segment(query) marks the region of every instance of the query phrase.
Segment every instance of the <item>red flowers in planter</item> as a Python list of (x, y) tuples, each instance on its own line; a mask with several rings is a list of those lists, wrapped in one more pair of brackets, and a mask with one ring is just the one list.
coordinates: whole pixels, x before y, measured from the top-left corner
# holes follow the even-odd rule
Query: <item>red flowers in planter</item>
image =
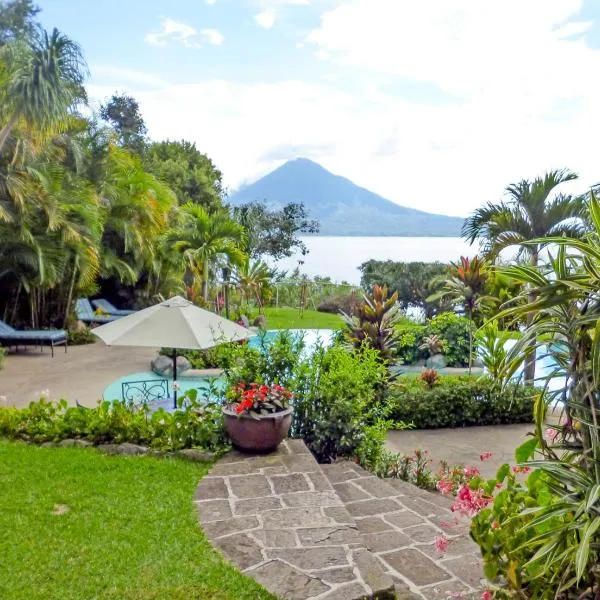
[(256, 418), (265, 415), (283, 411), (289, 408), (289, 404), (290, 400), (293, 396), (291, 392), (279, 385), (269, 385), (254, 383), (248, 385), (244, 382), (240, 382), (231, 388), (228, 395), (231, 401), (232, 407), (238, 415), (248, 414)]

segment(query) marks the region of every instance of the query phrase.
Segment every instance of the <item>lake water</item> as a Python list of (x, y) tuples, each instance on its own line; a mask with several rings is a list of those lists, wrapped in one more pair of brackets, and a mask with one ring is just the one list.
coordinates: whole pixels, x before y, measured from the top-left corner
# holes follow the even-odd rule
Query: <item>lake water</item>
[[(458, 261), (461, 255), (472, 256), (477, 253), (477, 246), (472, 247), (461, 238), (443, 237), (356, 237), (334, 236), (311, 236), (302, 238), (310, 253), (304, 257), (299, 254), (274, 263), (279, 269), (291, 271), (299, 266), (301, 273), (311, 276), (328, 276), (335, 282), (346, 281), (356, 285), (360, 283), (359, 265), (371, 259), (410, 262), (418, 261), (427, 262), (441, 262)], [(305, 261), (299, 265), (299, 261)]]

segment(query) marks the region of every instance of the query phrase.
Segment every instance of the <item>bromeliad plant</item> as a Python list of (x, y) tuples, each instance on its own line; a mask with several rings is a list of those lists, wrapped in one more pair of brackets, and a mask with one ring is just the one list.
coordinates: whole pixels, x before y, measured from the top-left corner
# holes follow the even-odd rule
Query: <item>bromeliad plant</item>
[(279, 385), (274, 385), (270, 386), (265, 384), (252, 383), (248, 385), (244, 382), (240, 382), (231, 388), (227, 395), (230, 406), (238, 416), (249, 416), (258, 420), (263, 416), (283, 411), (288, 409), (293, 395), (290, 391)]

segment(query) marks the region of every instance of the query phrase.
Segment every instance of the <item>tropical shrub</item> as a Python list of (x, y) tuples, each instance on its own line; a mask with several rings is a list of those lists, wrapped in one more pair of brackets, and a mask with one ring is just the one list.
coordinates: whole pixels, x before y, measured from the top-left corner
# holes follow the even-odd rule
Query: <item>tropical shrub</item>
[(496, 321), (490, 321), (483, 326), (477, 333), (476, 343), (478, 350), (478, 354), (487, 373), (494, 378), (500, 378), (506, 366), (506, 360), (507, 354), (506, 343), (510, 338), (510, 334), (499, 329)]
[(354, 315), (359, 301), (356, 292), (349, 292), (351, 293), (337, 294), (329, 296), (320, 302), (317, 308), (318, 311), (322, 312), (338, 314), (338, 313), (343, 312), (349, 315)]
[(86, 327), (81, 329), (73, 331), (68, 331), (67, 338), (68, 345), (74, 346), (79, 345), (83, 345), (95, 343), (98, 339), (91, 331), (89, 328)]
[(435, 384), (439, 381), (440, 376), (438, 372), (434, 369), (424, 369), (419, 378), (426, 384), (428, 388), (433, 388)]
[(416, 326), (409, 329), (399, 329), (396, 350), (396, 354), (397, 360), (403, 364), (415, 364), (423, 356), (423, 352), (420, 348), (425, 334), (425, 326)]
[(184, 409), (170, 413), (160, 409), (151, 414), (145, 407), (135, 407), (122, 402), (102, 402), (95, 408), (68, 405), (66, 401), (51, 402), (44, 399), (32, 403), (26, 408), (0, 408), (0, 437), (23, 440), (36, 443), (55, 442), (65, 439), (81, 439), (96, 443), (131, 443), (145, 445), (158, 450), (169, 451), (198, 447), (211, 451), (220, 452), (229, 446), (224, 436), (221, 408), (213, 403), (198, 402), (195, 391), (186, 392), (187, 403)]
[(459, 316), (452, 312), (448, 312), (437, 315), (428, 322), (426, 330), (428, 336), (437, 335), (444, 343), (444, 356), (449, 367), (464, 367), (469, 365), (469, 346), (470, 333), (474, 331), (474, 326), (468, 318)]
[[(295, 396), (292, 436), (302, 437), (319, 462), (331, 462), (340, 457), (353, 457), (360, 452), (363, 444), (372, 444), (374, 438), (369, 440), (368, 435), (375, 432), (368, 427), (377, 424), (385, 415), (374, 401), (379, 385), (387, 379), (387, 370), (380, 360), (379, 352), (371, 348), (349, 351), (342, 346), (335, 345), (329, 348), (318, 347), (309, 359), (300, 367), (292, 390)], [(362, 447), (363, 454), (374, 453), (372, 445), (369, 451)], [(381, 448), (384, 442), (380, 435), (376, 445)]]
[(6, 349), (0, 346), (0, 371), (3, 367), (5, 354), (6, 354)]
[(538, 389), (510, 383), (503, 389), (489, 377), (453, 376), (442, 376), (432, 388), (422, 380), (407, 375), (400, 377), (397, 384), (392, 390), (388, 399), (389, 417), (394, 420), (413, 424), (418, 429), (518, 423), (532, 422), (534, 401)]
[(375, 285), (371, 295), (364, 295), (364, 301), (358, 305), (355, 316), (341, 313), (346, 325), (346, 339), (356, 348), (367, 346), (376, 350), (383, 361), (392, 361), (396, 349), (398, 334), (396, 328), (402, 316), (397, 301), (398, 296), (396, 292), (389, 297), (387, 288)]

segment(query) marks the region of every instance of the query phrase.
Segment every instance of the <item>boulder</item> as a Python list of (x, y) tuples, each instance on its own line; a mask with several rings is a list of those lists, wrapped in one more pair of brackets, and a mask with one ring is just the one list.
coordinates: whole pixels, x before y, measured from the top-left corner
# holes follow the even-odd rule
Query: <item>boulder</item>
[(192, 366), (190, 362), (186, 357), (182, 356), (178, 356), (176, 360), (178, 374), (180, 375), (191, 369)]
[(201, 450), (199, 449), (192, 448), (179, 451), (179, 455), (189, 460), (199, 462), (213, 462), (216, 456), (212, 453)]
[(138, 455), (147, 454), (149, 449), (147, 447), (126, 442), (119, 445), (117, 451), (119, 454), (130, 455)]
[(446, 362), (444, 356), (441, 354), (436, 354), (427, 359), (426, 364), (427, 368), (432, 368), (437, 370), (442, 369), (446, 367)]
[(169, 374), (172, 370), (172, 359), (164, 355), (160, 355), (151, 361), (151, 369), (156, 373), (161, 375), (165, 375)]
[[(160, 355), (150, 362), (152, 371), (160, 375), (167, 376), (172, 376), (172, 370), (173, 361), (171, 357)], [(191, 368), (191, 364), (187, 358), (183, 356), (178, 356), (176, 360), (177, 364), (177, 370), (179, 376)]]

